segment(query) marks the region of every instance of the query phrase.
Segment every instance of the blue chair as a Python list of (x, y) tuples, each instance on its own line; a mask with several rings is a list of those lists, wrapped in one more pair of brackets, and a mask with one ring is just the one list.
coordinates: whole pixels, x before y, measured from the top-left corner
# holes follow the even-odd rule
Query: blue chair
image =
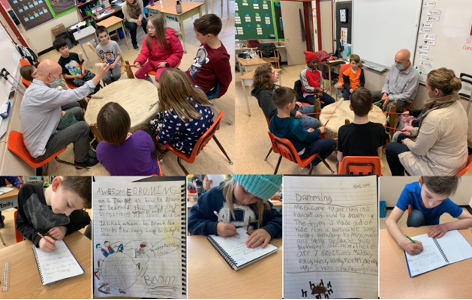
[[(220, 98), (219, 97), (221, 88), (221, 84), (217, 78), (216, 82), (216, 86), (211, 90), (207, 93), (205, 93), (210, 103), (217, 112), (219, 113), (221, 110), (215, 106), (211, 100)], [(224, 115), (223, 114), (223, 118), (231, 125), (233, 125), (233, 122), (230, 120)]]

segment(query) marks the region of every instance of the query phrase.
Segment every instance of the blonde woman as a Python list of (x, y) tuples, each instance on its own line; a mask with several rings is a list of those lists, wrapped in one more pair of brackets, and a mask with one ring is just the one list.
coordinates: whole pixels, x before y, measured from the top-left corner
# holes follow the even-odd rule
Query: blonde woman
[(440, 68), (429, 73), (426, 82), (426, 91), (430, 98), (424, 102), (425, 111), (419, 125), (418, 137), (415, 141), (408, 139), (403, 139), (402, 144), (396, 143), (387, 144), (386, 151), (387, 160), (393, 176), (403, 176), (405, 171), (412, 175), (445, 175), (455, 175), (466, 166), (468, 153), (467, 144), (468, 121), (465, 109), (459, 101), (458, 92), (461, 88), (461, 80), (455, 76), (453, 69)]
[[(188, 230), (193, 235), (218, 235), (223, 237), (227, 237), (235, 235), (237, 226), (246, 229), (256, 229), (247, 239), (246, 244), (247, 248), (254, 248), (260, 245), (265, 248), (273, 237), (282, 237), (282, 214), (273, 208), (272, 204), (268, 200), (281, 189), (282, 175), (239, 175), (232, 175), (233, 178), (217, 187), (212, 188), (201, 196), (196, 203), (191, 209), (188, 221)], [(221, 219), (216, 216), (215, 211), (217, 212)]]
[(139, 48), (137, 42), (136, 36), (138, 26), (142, 26), (145, 33), (147, 34), (147, 20), (144, 16), (143, 8), (143, 4), (142, 0), (126, 0), (122, 6), (122, 9), (125, 20), (124, 23), (126, 27), (130, 30), (133, 48), (137, 51)]

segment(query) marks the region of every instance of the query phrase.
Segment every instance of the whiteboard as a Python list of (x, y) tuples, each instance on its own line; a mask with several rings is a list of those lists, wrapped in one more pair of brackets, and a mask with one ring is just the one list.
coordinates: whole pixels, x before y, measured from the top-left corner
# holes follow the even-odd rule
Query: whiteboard
[[(19, 69), (20, 61), (21, 57), (19, 53), (16, 49), (9, 36), (4, 29), (3, 26), (0, 26), (0, 70), (4, 68), (14, 77), (17, 75)], [(8, 100), (12, 85), (6, 80), (0, 77), (0, 105), (8, 101)]]
[(413, 59), (422, 4), (422, 0), (353, 0), (352, 53), (360, 55), (361, 60), (383, 67), (390, 68), (394, 63), (394, 57), (397, 52), (402, 49), (409, 49), (412, 54), (411, 60)]

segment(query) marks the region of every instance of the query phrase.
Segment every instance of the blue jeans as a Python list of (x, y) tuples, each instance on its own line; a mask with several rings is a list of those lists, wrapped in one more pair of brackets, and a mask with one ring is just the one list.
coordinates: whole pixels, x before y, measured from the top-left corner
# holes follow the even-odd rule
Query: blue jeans
[(414, 209), (412, 209), (408, 217), (407, 222), (407, 226), (410, 227), (416, 227), (425, 226), (426, 224), (424, 215), (421, 211)]
[(334, 150), (336, 145), (336, 141), (332, 139), (319, 138), (307, 145), (306, 144), (305, 151), (300, 157), (301, 159), (305, 159), (312, 155), (316, 153), (320, 153), (319, 154), (311, 163), (315, 166), (322, 160), (318, 157), (320, 156), (324, 159), (326, 159)]
[[(137, 42), (136, 38), (138, 25), (137, 24), (132, 22), (127, 22), (129, 21), (125, 20), (124, 23), (126, 27), (130, 29), (130, 32), (133, 46), (137, 46)], [(143, 17), (142, 21), (141, 19), (142, 25), (141, 25), (143, 28), (145, 33), (147, 34), (147, 19)]]
[(410, 151), (408, 147), (406, 145), (397, 143), (389, 143), (386, 147), (386, 156), (389, 167), (392, 173), (392, 176), (404, 176), (405, 169), (404, 168), (400, 161), (398, 155), (404, 152)]
[[(335, 99), (327, 93), (323, 92), (323, 94), (320, 100), (325, 103), (321, 103), (321, 108), (322, 108), (327, 105), (331, 104), (335, 102)], [(312, 105), (314, 105), (314, 95), (309, 95), (305, 97), (306, 102), (307, 102)]]
[[(317, 119), (310, 115), (301, 115), (303, 116), (299, 119), (302, 125), (305, 129), (314, 128), (314, 129), (318, 128), (319, 124), (319, 122)], [(314, 106), (312, 105), (305, 105), (300, 108), (298, 108), (298, 111), (303, 114), (309, 113), (313, 113), (314, 111)]]
[(351, 94), (348, 89), (343, 88), (342, 90), (342, 94), (343, 98), (345, 101), (350, 100), (350, 96)]

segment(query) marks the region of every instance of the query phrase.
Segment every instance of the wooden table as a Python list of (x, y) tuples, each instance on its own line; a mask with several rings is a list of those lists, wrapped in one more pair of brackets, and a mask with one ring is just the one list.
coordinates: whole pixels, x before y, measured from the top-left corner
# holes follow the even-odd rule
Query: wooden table
[(239, 67), (241, 75), (241, 76), (245, 74), (244, 73), (242, 66), (247, 67), (263, 65), (267, 63), (262, 59), (259, 58), (259, 59), (250, 58), (248, 63), (247, 58), (243, 58), (239, 57), (236, 59), (240, 66)]
[(0, 211), (16, 207), (18, 207), (18, 201), (17, 197), (19, 192), (19, 189), (13, 186), (8, 186), (8, 188), (12, 188), (13, 190), (7, 193), (0, 195)]
[(90, 62), (90, 61), (86, 52), (82, 44), (85, 43), (90, 40), (95, 39), (95, 29), (93, 26), (89, 26), (80, 30), (80, 32), (77, 31), (73, 33), (73, 35), (78, 44), (80, 45), (88, 61)]
[(181, 31), (184, 50), (186, 54), (185, 39), (185, 29), (183, 23), (183, 21), (193, 16), (198, 13), (201, 18), (202, 16), (202, 7), (203, 3), (195, 2), (191, 2), (185, 1), (181, 2), (182, 6), (182, 13), (178, 14), (176, 11), (175, 1), (163, 0), (163, 6), (156, 2), (153, 6), (150, 5), (145, 7), (147, 8), (150, 16), (154, 14), (159, 13), (163, 15), (165, 27), (166, 25), (166, 21), (169, 20), (174, 21), (179, 23), (180, 33)]
[(106, 27), (110, 39), (110, 33), (113, 31), (121, 28), (123, 32), (128, 50), (129, 48), (127, 37), (125, 30), (123, 26), (123, 19), (115, 16), (112, 16), (108, 18), (98, 23), (97, 22), (97, 26), (102, 26)]
[[(325, 62), (322, 62), (323, 65), (328, 68), (328, 72), (329, 80), (328, 86), (332, 85), (331, 84), (331, 69), (340, 69), (341, 64), (337, 65), (333, 65), (329, 63)], [(345, 61), (342, 59), (338, 59), (340, 60), (334, 60), (331, 62), (340, 61)]]
[(92, 276), (91, 267), (91, 241), (80, 232), (76, 232), (64, 238), (64, 240), (84, 270), (84, 274), (63, 280), (44, 286), (41, 281), (32, 248), (33, 244), (28, 240), (12, 245), (0, 250), (0, 265), (3, 270), (3, 262), (10, 262), (10, 287), (9, 291), (0, 293), (3, 299), (7, 298), (37, 299), (35, 298), (50, 299), (68, 298), (85, 299), (90, 299), (92, 294), (91, 283)]
[[(251, 87), (253, 83), (253, 79), (255, 72), (255, 70), (248, 72), (245, 74), (240, 76), (239, 78), (241, 81), (242, 86), (246, 101), (247, 105), (248, 113), (249, 116), (251, 116), (248, 97), (247, 93), (246, 86)], [(279, 73), (279, 85), (282, 85), (282, 82), (280, 74), (281, 70), (282, 69), (275, 69), (275, 71)]]
[(280, 247), (277, 252), (238, 271), (234, 271), (223, 258), (208, 241), (206, 236), (189, 236), (187, 239), (187, 253), (188, 299), (216, 298), (223, 299), (227, 298), (240, 299), (282, 299), (282, 238), (278, 238), (271, 240), (271, 244)]
[(158, 108), (158, 96), (157, 89), (153, 84), (146, 80), (136, 79), (127, 79), (114, 82), (101, 89), (96, 95), (104, 97), (101, 99), (96, 99), (92, 97), (88, 104), (84, 117), (85, 121), (90, 125), (91, 125), (97, 122), (97, 116), (101, 108), (108, 102), (114, 102), (118, 103), (129, 113), (131, 121), (131, 132), (135, 132), (145, 126), (153, 118), (155, 118)]
[[(380, 291), (380, 298), (401, 299), (424, 299), (428, 298), (443, 299), (465, 298), (470, 299), (471, 295), (472, 277), (471, 273), (472, 267), (472, 259), (462, 261), (410, 278), (403, 249), (396, 242), (386, 229), (380, 229), (380, 283), (379, 287)], [(432, 226), (425, 226), (416, 228), (401, 228), (401, 231), (411, 237), (422, 234), (427, 233)], [(472, 234), (469, 229), (459, 230), (468, 242), (472, 244)]]

